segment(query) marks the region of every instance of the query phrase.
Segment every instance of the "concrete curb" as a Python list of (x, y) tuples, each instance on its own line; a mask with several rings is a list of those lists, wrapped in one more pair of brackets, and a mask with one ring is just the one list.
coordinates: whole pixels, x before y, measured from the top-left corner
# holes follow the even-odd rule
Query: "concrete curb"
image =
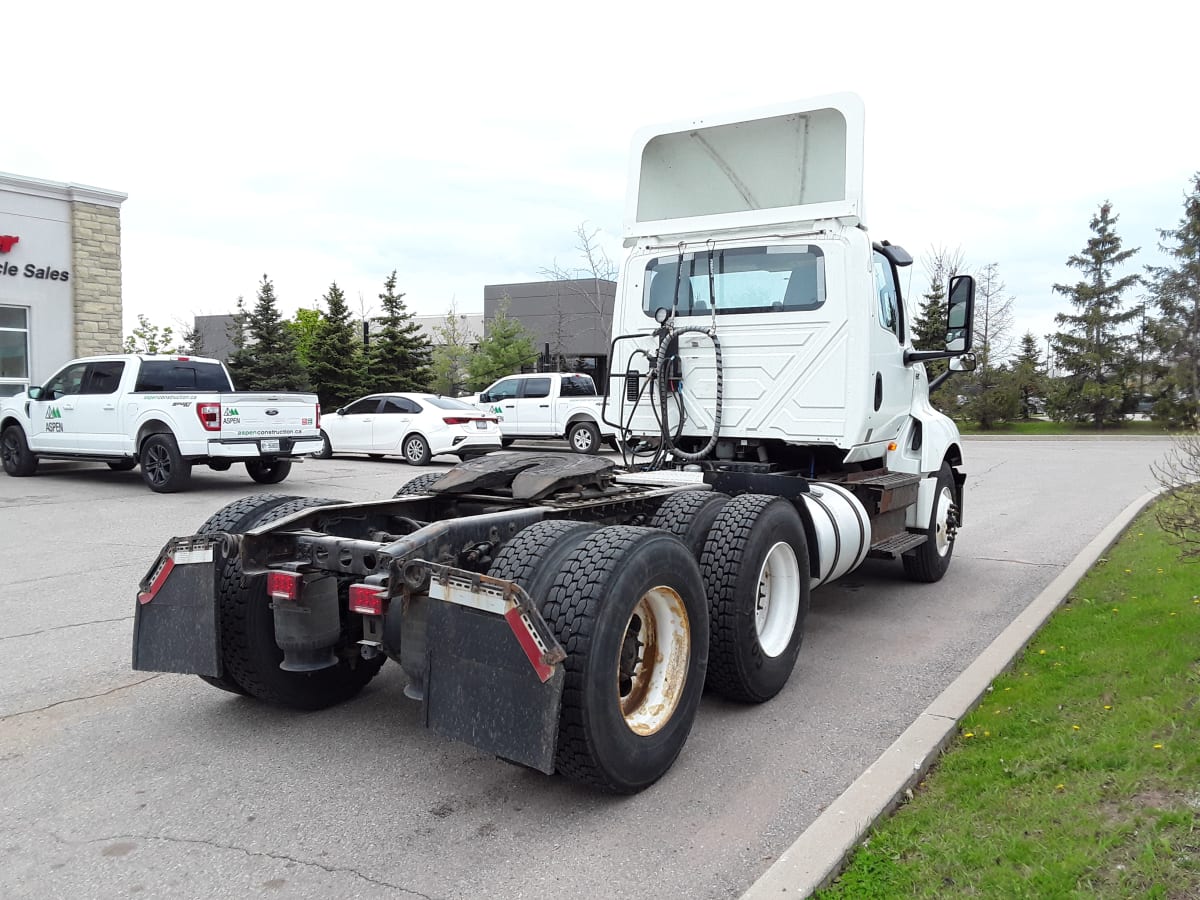
[(1133, 520), (1158, 494), (1151, 492), (1132, 502), (1079, 553), (1004, 631), (924, 710), (914, 723), (821, 814), (742, 896), (742, 900), (761, 900), (780, 897), (805, 898), (826, 885), (841, 871), (844, 862), (874, 823), (895, 808), (906, 791), (919, 781), (957, 731), (959, 721), (976, 705), (996, 676), (1004, 671), (1097, 560), (1101, 558)]

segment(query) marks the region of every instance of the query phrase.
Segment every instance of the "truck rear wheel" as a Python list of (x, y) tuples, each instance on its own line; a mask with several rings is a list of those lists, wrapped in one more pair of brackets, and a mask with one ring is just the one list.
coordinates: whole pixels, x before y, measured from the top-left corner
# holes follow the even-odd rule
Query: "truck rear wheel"
[(650, 527), (663, 529), (679, 538), (698, 561), (710, 530), (719, 513), (731, 498), (726, 494), (712, 491), (688, 490), (670, 496), (659, 508), (650, 522)]
[(245, 465), (248, 475), (256, 482), (262, 484), (277, 484), (286, 479), (292, 467), (292, 460), (284, 458), (269, 458), (258, 460), (246, 460)]
[(950, 565), (957, 524), (957, 509), (953, 471), (948, 463), (943, 462), (936, 476), (935, 494), (926, 542), (901, 558), (906, 576), (913, 581), (932, 583), (939, 581), (943, 577)]
[(25, 435), (21, 427), (17, 425), (9, 425), (0, 436), (0, 460), (6, 473), (11, 476), (18, 477), (30, 476), (34, 474), (38, 466), (38, 457), (33, 454), (28, 446)]
[(183, 459), (173, 436), (167, 433), (156, 433), (148, 436), (141, 446), (139, 458), (143, 480), (152, 491), (164, 493), (178, 492), (186, 488), (190, 480), (192, 463)]
[(636, 793), (658, 780), (673, 764), (690, 732), (702, 694), (708, 645), (707, 611), (698, 568), (684, 544), (660, 530), (613, 525), (594, 532), (565, 557), (543, 604), (543, 615), (567, 653), (555, 766), (563, 776), (611, 793)]
[[(385, 660), (383, 655), (367, 661), (358, 654), (355, 636), (349, 632), (348, 615), (342, 603), (344, 629), (342, 639), (337, 648), (338, 662), (335, 666), (310, 672), (288, 672), (278, 667), (284, 656), (275, 641), (274, 616), (265, 589), (265, 575), (245, 576), (239, 558), (224, 559), (218, 577), (219, 615), (224, 675), (245, 693), (263, 701), (305, 710), (321, 709), (351, 699), (376, 675)], [(329, 499), (285, 497), (280, 500), (268, 494), (269, 499), (240, 525), (242, 530), (267, 524), (304, 509), (343, 501)]]
[(809, 604), (810, 580), (807, 544), (801, 518), (790, 500), (765, 495), (743, 494), (729, 501), (717, 516), (705, 544), (700, 565), (708, 595), (711, 637), (706, 685), (726, 697), (743, 702), (763, 702), (775, 696), (787, 682), (799, 653)]
[(491, 565), (488, 575), (515, 582), (525, 589), (540, 610), (563, 560), (600, 526), (594, 524), (567, 520), (546, 520), (526, 527), (504, 546)]
[(589, 421), (581, 421), (573, 424), (568, 428), (567, 439), (572, 450), (578, 453), (590, 455), (598, 453), (600, 447), (601, 439), (599, 430), (595, 424)]
[[(222, 532), (235, 534), (242, 533), (253, 526), (256, 519), (275, 507), (297, 498), (285, 495), (265, 494), (244, 498), (226, 505), (211, 516), (197, 529), (196, 533), (201, 535)], [(225, 672), (219, 676), (198, 675), (204, 682), (223, 690), (247, 696), (246, 690)]]

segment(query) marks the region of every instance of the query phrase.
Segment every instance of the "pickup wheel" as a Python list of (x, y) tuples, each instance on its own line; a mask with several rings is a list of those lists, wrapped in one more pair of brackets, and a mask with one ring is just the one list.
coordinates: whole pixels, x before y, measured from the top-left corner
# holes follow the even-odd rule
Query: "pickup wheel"
[[(279, 667), (284, 655), (275, 642), (274, 619), (263, 575), (245, 576), (238, 558), (224, 559), (218, 578), (219, 615), (223, 664), (226, 678), (239, 686), (242, 691), (260, 700), (299, 709), (312, 710), (328, 707), (352, 698), (375, 676), (385, 661), (383, 655), (367, 661), (358, 652), (357, 639), (346, 606), (342, 603), (343, 635), (335, 650), (340, 661), (334, 666), (312, 672), (287, 672)], [(260, 508), (239, 527), (243, 530), (263, 525), (305, 509), (344, 501), (315, 498), (276, 497), (268, 494)]]
[(709, 600), (711, 637), (706, 685), (727, 698), (744, 702), (763, 702), (775, 696), (787, 682), (799, 653), (810, 596), (810, 576), (806, 537), (800, 516), (789, 500), (764, 495), (744, 494), (729, 501), (717, 516), (703, 548), (700, 566)]
[(906, 577), (914, 581), (932, 583), (939, 581), (949, 568), (956, 533), (958, 518), (953, 472), (949, 464), (944, 461), (936, 476), (935, 494), (930, 523), (926, 530), (927, 538), (926, 542), (901, 558)]
[(430, 486), (442, 478), (444, 473), (440, 472), (435, 472), (427, 473), (417, 476), (406, 483), (392, 496), (394, 498), (412, 495), (427, 494)]
[(123, 460), (106, 462), (108, 466), (111, 470), (121, 472), (130, 471), (138, 465), (137, 459), (125, 459)]
[[(219, 532), (238, 534), (253, 526), (256, 519), (272, 509), (297, 498), (284, 495), (265, 494), (245, 498), (228, 504), (208, 518), (197, 530), (196, 534), (211, 534)], [(247, 696), (247, 691), (233, 678), (226, 671), (218, 676), (197, 676), (203, 681), (222, 690)], [(220, 564), (222, 568), (228, 561), (222, 560)]]
[(543, 616), (567, 652), (555, 767), (565, 777), (611, 793), (634, 794), (658, 780), (673, 764), (690, 732), (702, 694), (708, 643), (707, 608), (696, 562), (679, 540), (658, 530), (613, 525), (595, 531), (562, 560), (543, 605)]
[(18, 477), (30, 476), (35, 474), (38, 464), (38, 457), (32, 453), (27, 443), (25, 435), (21, 427), (17, 425), (9, 425), (0, 436), (0, 456), (4, 470), (9, 476)]
[(259, 460), (246, 460), (245, 465), (248, 475), (256, 482), (262, 484), (277, 484), (286, 479), (292, 467), (291, 459), (272, 458)]
[(649, 523), (650, 527), (662, 529), (678, 537), (699, 561), (707, 537), (719, 513), (731, 499), (727, 494), (709, 491), (687, 490), (670, 496), (659, 508)]
[(142, 445), (139, 456), (143, 480), (153, 491), (163, 493), (177, 492), (186, 488), (190, 480), (192, 464), (181, 457), (177, 444), (172, 435), (165, 433), (155, 433), (146, 438)]
[(321, 459), (330, 459), (333, 455), (332, 448), (327, 433), (321, 430), (320, 435), (322, 441), (322, 445), (321, 449), (310, 454), (312, 458)]
[(573, 424), (568, 428), (567, 439), (572, 450), (577, 453), (590, 455), (595, 454), (599, 451), (601, 440), (600, 432), (596, 425), (589, 421), (581, 421)]
[(431, 455), (429, 445), (421, 435), (413, 433), (407, 436), (404, 440), (402, 446), (402, 452), (405, 459), (410, 465), (419, 466), (424, 466), (430, 461)]

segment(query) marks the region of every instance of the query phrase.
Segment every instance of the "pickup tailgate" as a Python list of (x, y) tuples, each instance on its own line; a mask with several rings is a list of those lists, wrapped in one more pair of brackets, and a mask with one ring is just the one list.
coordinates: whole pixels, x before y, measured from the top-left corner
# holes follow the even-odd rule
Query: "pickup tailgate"
[(270, 442), (285, 439), (288, 445), (295, 439), (319, 439), (317, 395), (306, 394), (241, 393), (221, 394), (221, 440), (243, 441), (254, 440), (261, 442), (263, 452), (271, 452)]

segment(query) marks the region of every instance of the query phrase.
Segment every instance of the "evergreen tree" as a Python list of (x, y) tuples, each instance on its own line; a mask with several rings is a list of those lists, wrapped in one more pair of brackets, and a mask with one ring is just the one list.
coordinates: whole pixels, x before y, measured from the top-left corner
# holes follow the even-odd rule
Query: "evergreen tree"
[(374, 392), (397, 391), (420, 391), (428, 388), (433, 377), (431, 366), (432, 345), (403, 302), (404, 293), (396, 293), (397, 278), (394, 270), (385, 281), (384, 292), (378, 295), (382, 306), (382, 315), (376, 319), (380, 326), (372, 337), (368, 352), (368, 382)]
[(525, 367), (536, 363), (538, 356), (533, 337), (520, 321), (507, 315), (509, 303), (506, 297), (501, 303), (496, 314), (487, 326), (485, 335), (468, 365), (473, 390), (482, 390), (498, 378), (519, 372)]
[(1125, 250), (1114, 227), (1119, 217), (1112, 214), (1112, 204), (1106, 201), (1089, 223), (1093, 234), (1082, 252), (1071, 256), (1066, 264), (1083, 272), (1083, 278), (1073, 285), (1055, 284), (1053, 290), (1069, 298), (1076, 314), (1058, 313), (1055, 319), (1061, 330), (1053, 339), (1057, 362), (1064, 371), (1050, 400), (1054, 418), (1092, 422), (1097, 428), (1119, 421), (1130, 390), (1126, 377), (1131, 372), (1132, 356), (1129, 350), (1130, 339), (1120, 328), (1138, 314), (1136, 309), (1122, 310), (1122, 295), (1141, 280), (1136, 274), (1114, 279), (1114, 270), (1137, 252), (1136, 248)]
[[(944, 247), (937, 247), (926, 253), (922, 259), (929, 280), (929, 289), (922, 297), (918, 313), (913, 322), (913, 346), (919, 350), (941, 350), (945, 348), (947, 317), (947, 288), (949, 280), (962, 269), (963, 255), (961, 249), (951, 251)], [(946, 360), (932, 360), (925, 363), (928, 377), (932, 379), (946, 370), (948, 364)]]
[(466, 390), (469, 374), (469, 363), (474, 351), (476, 336), (466, 327), (465, 317), (457, 312), (456, 305), (452, 303), (443, 323), (434, 328), (435, 340), (432, 351), (431, 379), (430, 390), (442, 395), (457, 396)]
[(344, 293), (334, 282), (323, 298), (327, 307), (316, 326), (309, 352), (309, 376), (323, 409), (332, 410), (356, 398), (362, 391), (363, 351)]
[(1161, 250), (1176, 260), (1175, 266), (1148, 267), (1150, 294), (1162, 316), (1155, 325), (1155, 332), (1166, 371), (1161, 398), (1155, 407), (1155, 414), (1174, 425), (1196, 428), (1200, 423), (1200, 171), (1192, 177), (1191, 192), (1184, 198), (1184, 214), (1177, 229), (1159, 229)]
[(1022, 419), (1030, 419), (1034, 413), (1034, 398), (1044, 397), (1046, 386), (1046, 374), (1041, 361), (1037, 339), (1032, 332), (1027, 331), (1021, 339), (1019, 353), (1013, 362), (1012, 374), (1019, 405), (1019, 414)]
[(308, 380), (296, 351), (294, 339), (289, 329), (285, 328), (278, 310), (272, 282), (265, 274), (259, 286), (256, 303), (252, 311), (247, 312), (240, 297), (234, 327), (231, 331), (235, 349), (228, 361), (239, 391), (265, 390), (295, 391), (308, 389)]

